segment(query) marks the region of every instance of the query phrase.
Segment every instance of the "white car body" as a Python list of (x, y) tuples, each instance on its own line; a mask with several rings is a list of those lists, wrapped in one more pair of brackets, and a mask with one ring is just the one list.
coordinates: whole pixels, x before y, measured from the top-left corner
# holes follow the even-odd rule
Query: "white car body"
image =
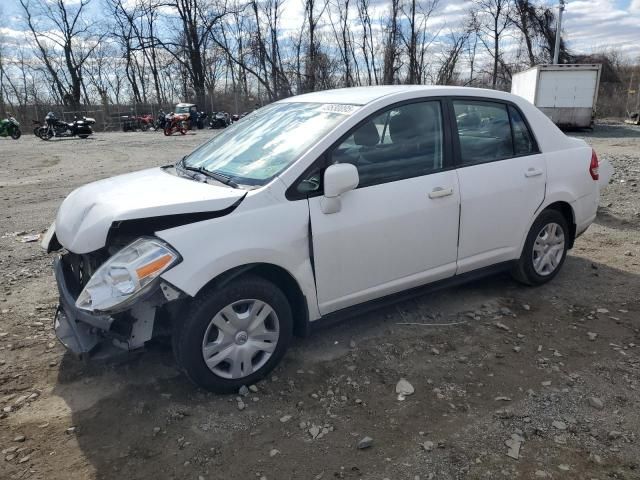
[[(438, 86), (382, 86), (344, 89), (312, 93), (279, 101), (355, 105), (351, 114), (315, 142), (290, 165), (262, 187), (246, 190), (195, 182), (155, 168), (92, 183), (72, 192), (62, 205), (44, 247), (54, 235), (59, 245), (76, 254), (87, 254), (106, 246), (111, 229), (129, 220), (223, 211), (227, 213), (152, 231), (181, 255), (181, 262), (161, 274), (161, 279), (188, 297), (194, 297), (216, 278), (249, 265), (264, 264), (276, 267), (291, 277), (304, 299), (305, 311), (302, 321), (309, 323), (365, 302), (495, 265), (517, 260), (521, 256), (527, 235), (538, 215), (550, 205), (561, 205), (569, 214), (575, 236), (579, 235), (594, 221), (598, 205), (600, 183), (606, 184), (611, 172), (596, 182), (588, 173), (593, 150), (582, 140), (566, 137), (543, 113), (521, 97), (492, 90)], [(401, 102), (448, 98), (505, 102), (518, 108), (524, 116), (536, 140), (539, 153), (468, 166), (456, 165), (431, 174), (355, 189), (340, 195), (337, 212), (327, 214), (329, 199), (322, 195), (290, 200), (286, 192), (319, 157), (349, 131), (376, 112)]]

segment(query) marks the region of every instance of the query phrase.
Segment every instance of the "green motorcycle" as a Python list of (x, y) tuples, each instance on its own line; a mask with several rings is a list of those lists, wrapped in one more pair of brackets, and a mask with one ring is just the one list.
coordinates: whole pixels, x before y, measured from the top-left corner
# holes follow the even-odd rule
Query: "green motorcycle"
[(9, 118), (7, 119), (0, 120), (0, 137), (5, 137), (10, 136), (15, 140), (19, 139), (21, 135), (20, 124), (13, 116), (9, 116)]

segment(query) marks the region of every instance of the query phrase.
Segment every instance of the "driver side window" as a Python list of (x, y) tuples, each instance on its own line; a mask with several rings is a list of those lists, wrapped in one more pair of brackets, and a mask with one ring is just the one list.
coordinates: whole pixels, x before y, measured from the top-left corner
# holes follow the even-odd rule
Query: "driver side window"
[(361, 124), (336, 147), (328, 155), (329, 164), (342, 163), (351, 163), (357, 167), (360, 179), (359, 188), (425, 175), (441, 170), (443, 165), (443, 125), (440, 101), (424, 101), (390, 108)]

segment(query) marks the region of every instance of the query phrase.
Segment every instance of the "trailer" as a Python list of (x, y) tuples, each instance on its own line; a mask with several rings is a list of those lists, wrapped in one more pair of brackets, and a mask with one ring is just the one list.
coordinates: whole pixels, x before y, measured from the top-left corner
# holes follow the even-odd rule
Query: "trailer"
[(561, 128), (589, 128), (593, 127), (595, 116), (597, 98), (601, 72), (601, 64), (541, 64), (513, 75), (511, 93), (521, 96), (536, 106)]

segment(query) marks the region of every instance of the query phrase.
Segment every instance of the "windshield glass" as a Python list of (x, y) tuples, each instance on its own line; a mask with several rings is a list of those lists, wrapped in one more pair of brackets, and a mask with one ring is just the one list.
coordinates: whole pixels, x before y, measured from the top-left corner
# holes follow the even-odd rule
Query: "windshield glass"
[(197, 149), (184, 160), (184, 166), (201, 168), (227, 176), (236, 183), (247, 185), (263, 185), (290, 165), (309, 147), (358, 108), (350, 105), (304, 103), (277, 103), (259, 109)]
[(190, 107), (191, 106), (177, 106), (175, 110), (175, 113), (181, 114), (184, 113), (189, 113)]

